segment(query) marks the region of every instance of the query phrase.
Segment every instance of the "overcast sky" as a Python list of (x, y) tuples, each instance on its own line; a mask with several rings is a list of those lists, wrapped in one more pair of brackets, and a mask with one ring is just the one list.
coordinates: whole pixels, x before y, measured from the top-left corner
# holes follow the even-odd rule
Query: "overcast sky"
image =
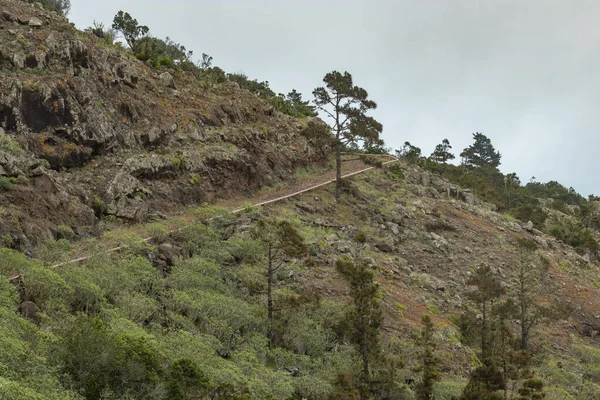
[(352, 73), (356, 84), (366, 89), (379, 106), (372, 114), (384, 125), (385, 144), (396, 149), (406, 140), (420, 147), (427, 156), (443, 138), (448, 138), (457, 154), (472, 141), (471, 134), (481, 130), (503, 155), (501, 169), (505, 173), (516, 172), (525, 184), (533, 175), (541, 181), (556, 180), (585, 194), (600, 193), (600, 173), (596, 173), (600, 146), (600, 30), (598, 24), (600, 1), (594, 0), (468, 0), (210, 0), (104, 0), (100, 2), (72, 0), (71, 20), (82, 29), (97, 21), (110, 25), (114, 14), (121, 9), (130, 13), (141, 23), (149, 26), (153, 36), (170, 38), (183, 44), (198, 57), (204, 52), (214, 57), (214, 63), (228, 72), (244, 72), (251, 78), (269, 81), (273, 91), (286, 93), (295, 88), (312, 100), (312, 89), (321, 85), (324, 74), (335, 69)]

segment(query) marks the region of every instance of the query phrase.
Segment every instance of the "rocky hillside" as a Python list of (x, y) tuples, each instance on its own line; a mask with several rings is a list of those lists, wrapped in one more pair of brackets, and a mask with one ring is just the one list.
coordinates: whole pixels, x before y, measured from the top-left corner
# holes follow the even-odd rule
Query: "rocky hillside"
[(39, 6), (15, 0), (1, 0), (0, 5), (0, 180), (1, 236), (22, 250), (41, 237), (57, 237), (57, 226), (72, 227), (78, 236), (93, 233), (99, 217), (106, 215), (129, 221), (156, 219), (187, 204), (196, 204), (273, 184), (289, 177), (296, 167), (322, 161), (325, 156), (322, 148), (316, 149), (301, 133), (307, 122), (280, 113), (254, 95), (229, 81), (209, 89), (192, 77), (178, 71), (155, 70), (117, 46), (107, 46), (95, 36), (78, 31), (64, 18)]
[[(505, 298), (518, 297), (520, 256), (517, 239), (527, 238), (536, 243), (534, 253), (547, 264), (543, 278), (547, 289), (534, 302), (559, 304), (565, 310), (559, 318), (536, 325), (530, 337), (535, 374), (545, 382), (546, 399), (594, 400), (600, 393), (598, 332), (600, 328), (599, 267), (568, 246), (526, 224), (495, 212), (494, 207), (434, 174), (407, 164), (373, 171), (350, 179), (340, 202), (336, 204), (331, 186), (262, 209), (249, 207), (241, 216), (226, 215), (223, 210), (204, 208), (196, 210), (199, 221), (218, 214), (212, 222), (193, 224), (168, 236), (165, 232), (170, 222), (146, 225), (157, 239), (147, 245), (134, 229), (107, 234), (101, 242), (126, 246), (121, 254), (102, 254), (103, 245), (94, 239), (79, 242), (78, 253), (98, 254), (81, 264), (49, 269), (43, 266), (61, 260), (70, 247), (63, 242), (48, 244), (38, 251), (39, 259), (26, 260), (17, 252), (1, 249), (0, 270), (5, 276), (20, 273), (16, 286), (3, 285), (2, 316), (13, 323), (0, 328), (0, 338), (10, 344), (0, 362), (13, 372), (0, 381), (0, 394), (31, 390), (48, 398), (167, 398), (174, 367), (185, 360), (203, 372), (207, 387), (187, 387), (188, 393), (207, 393), (205, 398), (284, 399), (335, 399), (357, 398), (351, 382), (360, 374), (355, 353), (343, 321), (349, 302), (348, 284), (336, 270), (335, 262), (344, 256), (369, 265), (379, 285), (377, 297), (384, 316), (381, 332), (382, 347), (389, 365), (374, 372), (389, 385), (377, 398), (414, 399), (413, 382), (418, 382), (419, 349), (413, 337), (421, 328), (421, 315), (433, 318), (442, 377), (435, 385), (435, 398), (449, 400), (460, 394), (474, 368), (480, 365), (479, 350), (464, 317), (477, 310), (469, 296), (473, 289), (467, 282), (478, 270), (488, 267), (505, 290)], [(289, 221), (301, 234), (309, 252), (301, 258), (287, 258), (273, 285), (276, 312), (276, 347), (268, 351), (265, 340), (266, 313), (265, 248), (252, 232), (265, 217)], [(18, 363), (18, 354), (35, 354), (36, 367)], [(111, 385), (110, 374), (117, 374), (126, 385)], [(37, 386), (26, 379), (33, 374), (44, 382)], [(96, 397), (97, 383), (110, 397)], [(515, 394), (519, 384), (512, 380), (509, 394)], [(90, 373), (98, 375), (99, 382), (88, 379)], [(145, 342), (143, 353), (135, 346)], [(123, 353), (132, 355), (128, 360), (120, 358)], [(509, 329), (519, 332), (514, 322)]]
[[(293, 183), (298, 167), (309, 166), (301, 190), (332, 179), (314, 166), (327, 165), (328, 147), (315, 143), (312, 120), (282, 114), (251, 92), (228, 80), (211, 86), (176, 68), (158, 70), (132, 56), (128, 51), (76, 30), (64, 17), (19, 0), (0, 0), (0, 359), (0, 399), (20, 400), (107, 399), (170, 400), (174, 399), (411, 400), (418, 397), (423, 350), (416, 337), (423, 328), (423, 315), (432, 318), (439, 379), (431, 385), (435, 400), (455, 400), (484, 363), (479, 327), (485, 327), (473, 279), (483, 270), (497, 283), (497, 296), (490, 301), (489, 343), (494, 343), (494, 368), (505, 362), (506, 398), (514, 398), (532, 375), (542, 380), (546, 400), (587, 400), (600, 399), (600, 272), (597, 243), (600, 209), (598, 198), (576, 203), (539, 198), (515, 214), (498, 213), (504, 179), (491, 191), (485, 180), (440, 163), (426, 169), (404, 159), (344, 180), (342, 197), (336, 202), (332, 184), (264, 207), (248, 205), (241, 214), (204, 204), (256, 195), (262, 187)], [(362, 348), (356, 345), (356, 292), (382, 313), (381, 325), (371, 332), (370, 374), (363, 374)], [(515, 311), (501, 308), (530, 289), (526, 299), (535, 310), (549, 310), (531, 326), (525, 372), (519, 346), (520, 324)], [(363, 269), (350, 279), (339, 267), (340, 260)], [(363, 160), (350, 155), (344, 165), (364, 168)], [(476, 183), (472, 192), (457, 185), (460, 181)], [(356, 279), (373, 279), (357, 290)], [(83, 256), (82, 262), (54, 265)]]

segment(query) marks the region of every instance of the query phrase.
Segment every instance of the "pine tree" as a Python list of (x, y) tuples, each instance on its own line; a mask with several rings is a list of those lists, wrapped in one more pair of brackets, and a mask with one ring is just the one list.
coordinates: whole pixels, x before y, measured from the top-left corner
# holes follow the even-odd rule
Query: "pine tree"
[(292, 91), (287, 94), (287, 100), (290, 102), (294, 115), (301, 116), (316, 116), (315, 106), (310, 105), (310, 101), (304, 101), (302, 98), (302, 94), (293, 89)]
[(149, 32), (149, 28), (144, 25), (139, 25), (137, 20), (135, 19), (127, 12), (119, 11), (115, 16), (113, 20), (112, 28), (116, 31), (122, 34), (130, 49), (134, 52), (136, 52), (136, 44), (138, 40)]
[(497, 168), (501, 163), (501, 154), (495, 150), (489, 138), (480, 132), (478, 132), (473, 134), (474, 143), (468, 147), (464, 149), (460, 155), (463, 160), (463, 165), (478, 167), (487, 166)]
[(491, 335), (492, 323), (499, 325), (498, 320), (494, 320), (494, 311), (498, 310), (498, 303), (504, 290), (500, 283), (493, 275), (490, 266), (484, 266), (475, 271), (467, 283), (477, 288), (466, 296), (475, 303), (481, 315), (478, 326), (481, 350), (480, 357), (482, 364), (471, 375), (470, 380), (460, 397), (461, 400), (497, 399), (495, 392), (499, 390), (504, 390), (506, 386), (505, 375), (498, 359), (494, 351), (495, 344)]
[(346, 321), (349, 326), (351, 341), (357, 348), (362, 360), (361, 398), (366, 398), (369, 391), (368, 386), (370, 375), (370, 364), (380, 360), (381, 352), (379, 337), (379, 331), (383, 318), (377, 297), (378, 286), (374, 279), (374, 273), (363, 263), (356, 264), (348, 258), (344, 258), (337, 261), (336, 268), (347, 280), (350, 286), (350, 295), (353, 301), (353, 306), (346, 316)]
[(539, 304), (538, 298), (548, 293), (547, 269), (541, 262), (540, 258), (536, 255), (537, 245), (534, 241), (524, 238), (517, 239), (517, 245), (520, 255), (520, 259), (517, 271), (517, 292), (515, 296), (518, 306), (516, 321), (520, 329), (520, 349), (527, 352), (529, 348), (529, 342), (532, 330), (541, 323), (559, 317), (559, 313), (555, 306), (546, 304)]
[(422, 315), (421, 320), (423, 325), (420, 334), (417, 338), (417, 344), (420, 348), (420, 360), (421, 364), (418, 370), (422, 373), (422, 378), (416, 388), (417, 399), (422, 400), (428, 400), (433, 398), (433, 384), (439, 379), (440, 373), (439, 366), (441, 359), (435, 353), (437, 345), (434, 338), (434, 327), (432, 319), (427, 315)]
[(377, 104), (368, 98), (367, 90), (354, 85), (352, 75), (347, 72), (342, 73), (334, 71), (325, 75), (324, 79), (325, 87), (318, 87), (313, 92), (317, 108), (325, 113), (334, 123), (329, 127), (336, 140), (336, 199), (339, 199), (341, 187), (341, 151), (344, 146), (356, 145), (358, 141), (368, 141), (371, 146), (384, 144), (380, 137), (383, 128), (381, 123), (366, 114), (369, 110), (376, 109)]
[(273, 291), (275, 278), (275, 274), (286, 264), (286, 259), (290, 257), (300, 257), (306, 253), (306, 247), (300, 234), (290, 222), (281, 220), (267, 219), (263, 219), (258, 222), (253, 232), (253, 236), (258, 240), (264, 244), (267, 254), (267, 264), (265, 269), (265, 273), (267, 281), (267, 335), (269, 349), (273, 344), (273, 326), (274, 314), (276, 310), (273, 299)]
[(422, 155), (422, 152), (420, 148), (413, 145), (410, 142), (406, 141), (401, 149), (396, 150), (396, 154), (399, 158), (403, 158), (410, 162), (414, 162), (420, 159)]
[(442, 143), (437, 145), (433, 153), (431, 154), (430, 159), (436, 162), (445, 164), (449, 160), (456, 158), (450, 151), (452, 147), (447, 139), (443, 139)]
[(511, 204), (514, 199), (514, 195), (521, 186), (521, 182), (518, 176), (514, 173), (509, 173), (504, 178), (505, 194), (507, 205), (507, 209), (510, 210), (511, 208)]

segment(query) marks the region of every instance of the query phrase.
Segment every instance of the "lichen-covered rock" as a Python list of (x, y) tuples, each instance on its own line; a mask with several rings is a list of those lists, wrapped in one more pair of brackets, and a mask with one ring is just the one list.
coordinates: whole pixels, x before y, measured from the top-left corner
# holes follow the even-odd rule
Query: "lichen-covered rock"
[(39, 18), (34, 17), (30, 19), (29, 18), (28, 25), (32, 27), (37, 28), (41, 27), (43, 23), (42, 22)]
[(172, 75), (169, 72), (165, 72), (159, 75), (159, 81), (161, 85), (172, 89), (176, 89), (176, 87), (174, 79)]
[(107, 195), (109, 199), (107, 212), (118, 217), (134, 221), (144, 221), (148, 213), (148, 206), (144, 201), (144, 197), (152, 194), (148, 189), (144, 187), (140, 181), (129, 174), (125, 172), (119, 172), (111, 183), (107, 191)]

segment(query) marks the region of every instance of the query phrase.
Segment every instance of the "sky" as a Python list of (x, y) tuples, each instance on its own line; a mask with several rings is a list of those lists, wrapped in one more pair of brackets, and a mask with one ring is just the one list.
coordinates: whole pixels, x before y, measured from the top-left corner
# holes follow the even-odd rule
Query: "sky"
[(516, 172), (524, 184), (534, 175), (541, 182), (555, 180), (584, 194), (600, 194), (600, 173), (595, 174), (600, 146), (600, 27), (596, 21), (600, 11), (600, 2), (596, 0), (297, 0), (105, 0), (99, 2), (73, 0), (69, 18), (82, 30), (95, 20), (109, 26), (119, 9), (128, 12), (142, 24), (149, 26), (151, 35), (162, 38), (168, 37), (192, 50), (198, 59), (204, 52), (214, 57), (214, 63), (228, 72), (243, 72), (251, 78), (269, 82), (273, 91), (286, 93), (295, 88), (311, 100), (314, 87), (321, 86), (324, 75), (332, 70), (347, 71), (353, 75), (355, 84), (366, 89), (379, 106), (371, 114), (384, 125), (383, 137), (387, 146), (397, 150), (406, 140), (419, 147), (426, 156), (446, 137), (457, 155), (472, 142), (472, 132), (484, 132), (502, 154), (501, 172)]

